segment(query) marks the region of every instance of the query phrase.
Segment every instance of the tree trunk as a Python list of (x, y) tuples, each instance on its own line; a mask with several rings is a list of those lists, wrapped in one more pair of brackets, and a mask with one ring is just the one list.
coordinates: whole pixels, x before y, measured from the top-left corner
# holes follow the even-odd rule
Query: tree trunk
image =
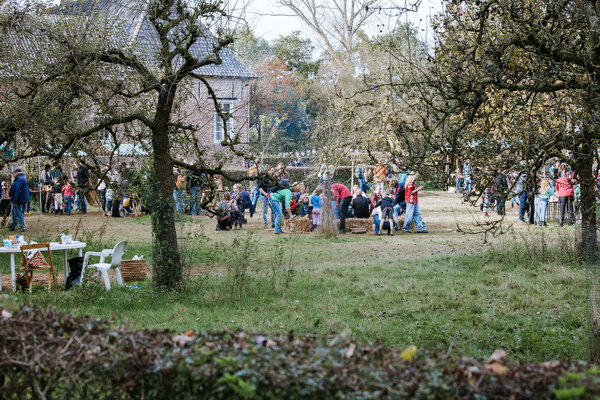
[(183, 280), (182, 267), (178, 250), (177, 237), (175, 226), (175, 201), (173, 195), (174, 187), (173, 168), (169, 150), (169, 139), (168, 124), (170, 117), (175, 89), (171, 87), (172, 93), (167, 89), (163, 90), (160, 94), (152, 132), (152, 142), (154, 157), (153, 163), (156, 179), (153, 192), (152, 211), (153, 246), (153, 282), (155, 287), (160, 290), (170, 290), (177, 289)]
[(596, 204), (594, 159), (595, 149), (593, 145), (594, 141), (589, 137), (589, 132), (584, 132), (583, 143), (579, 152), (576, 153), (577, 159), (576, 168), (577, 178), (580, 184), (581, 194), (580, 208), (581, 212), (581, 249), (586, 266), (587, 308), (588, 332), (588, 355), (591, 362), (598, 362), (600, 358), (600, 292), (599, 277), (597, 269), (597, 254), (598, 250), (596, 226)]
[(594, 264), (597, 260), (598, 249), (596, 228), (597, 228), (595, 183), (596, 175), (594, 169), (594, 156), (595, 150), (591, 144), (595, 142), (585, 134), (581, 151), (577, 155), (576, 171), (578, 180), (580, 184), (581, 194), (580, 208), (581, 210), (581, 247), (585, 262), (588, 264)]
[(331, 179), (329, 176), (321, 185), (323, 189), (325, 196), (325, 200), (322, 206), (322, 221), (320, 229), (320, 233), (329, 236), (331, 235), (336, 236), (337, 228), (334, 224), (335, 220), (335, 216), (333, 214), (332, 206), (331, 183)]

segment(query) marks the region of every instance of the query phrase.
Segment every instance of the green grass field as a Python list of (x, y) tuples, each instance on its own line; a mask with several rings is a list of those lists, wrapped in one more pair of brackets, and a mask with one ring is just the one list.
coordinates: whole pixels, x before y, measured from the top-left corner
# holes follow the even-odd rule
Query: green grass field
[[(139, 289), (119, 288), (106, 292), (100, 284), (83, 285), (74, 290), (51, 293), (39, 286), (32, 295), (18, 295), (22, 301), (72, 312), (107, 318), (141, 328), (184, 330), (243, 330), (271, 333), (292, 331), (305, 334), (336, 334), (349, 327), (357, 340), (398, 347), (413, 343), (419, 348), (471, 356), (488, 356), (497, 348), (505, 349), (511, 358), (526, 361), (584, 357), (586, 329), (586, 299), (585, 268), (574, 262), (573, 229), (513, 227), (508, 234), (484, 244), (482, 235), (457, 233), (457, 222), (462, 230), (477, 229), (473, 222), (483, 219), (475, 208), (464, 206), (453, 194), (427, 193), (422, 197), (422, 209), (430, 235), (402, 234), (394, 236), (350, 235), (328, 238), (313, 234), (285, 234), (277, 238), (264, 228), (256, 215), (242, 232), (215, 232), (213, 221), (207, 218), (189, 218), (180, 226), (184, 256), (188, 262), (186, 287), (179, 293), (154, 293), (149, 279)], [(80, 221), (77, 217), (29, 217), (28, 236), (35, 239), (53, 238), (65, 229), (90, 243), (90, 248), (110, 247), (119, 239), (129, 240), (128, 255), (152, 256), (149, 218), (115, 220), (90, 214)], [(7, 258), (0, 258), (4, 278), (9, 274)], [(516, 222), (515, 211), (508, 209), (507, 225)]]

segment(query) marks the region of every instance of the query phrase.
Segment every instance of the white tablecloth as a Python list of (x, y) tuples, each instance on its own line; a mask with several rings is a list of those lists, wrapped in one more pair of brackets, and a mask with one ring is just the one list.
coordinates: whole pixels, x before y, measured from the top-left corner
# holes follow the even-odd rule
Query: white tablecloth
[[(68, 274), (67, 251), (77, 249), (79, 257), (83, 256), (83, 250), (86, 246), (85, 242), (74, 241), (69, 244), (63, 244), (56, 242), (50, 242), (50, 251), (63, 251), (63, 255), (64, 273), (65, 281)], [(20, 247), (8, 248), (4, 247), (0, 247), (0, 254), (10, 254), (11, 279), (13, 292), (16, 288), (16, 282), (15, 259), (15, 254), (20, 254)], [(0, 270), (0, 290), (2, 290), (1, 269)], [(45, 248), (40, 250), (45, 251)]]

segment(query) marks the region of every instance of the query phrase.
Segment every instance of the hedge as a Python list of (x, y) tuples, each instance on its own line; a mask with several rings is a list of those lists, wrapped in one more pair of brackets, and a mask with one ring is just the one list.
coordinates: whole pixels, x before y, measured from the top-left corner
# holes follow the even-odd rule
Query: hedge
[(378, 346), (358, 346), (341, 336), (332, 339), (309, 337), (277, 337), (239, 332), (206, 333), (202, 332), (138, 331), (122, 327), (115, 327), (108, 321), (25, 307), (14, 307), (13, 311), (3, 310), (0, 320), (0, 399), (231, 399), (239, 398), (294, 399), (326, 399), (339, 398), (362, 399), (382, 398), (453, 399), (505, 399), (594, 398), (600, 395), (600, 370), (583, 362), (551, 362), (535, 364), (504, 363), (502, 351), (487, 360), (428, 354), (412, 347), (402, 352)]

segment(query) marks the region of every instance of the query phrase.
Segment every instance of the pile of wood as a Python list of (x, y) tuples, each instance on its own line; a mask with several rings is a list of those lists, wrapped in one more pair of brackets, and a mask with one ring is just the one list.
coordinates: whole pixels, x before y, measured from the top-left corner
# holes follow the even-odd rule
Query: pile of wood
[(361, 231), (362, 234), (362, 229), (366, 230), (366, 232), (373, 232), (373, 223), (374, 223), (372, 218), (365, 219), (359, 218), (349, 218), (345, 220), (345, 224), (346, 232), (352, 232), (352, 229), (358, 229), (356, 232)]
[(297, 217), (283, 220), (283, 230), (287, 232), (310, 232), (311, 222), (308, 217)]

